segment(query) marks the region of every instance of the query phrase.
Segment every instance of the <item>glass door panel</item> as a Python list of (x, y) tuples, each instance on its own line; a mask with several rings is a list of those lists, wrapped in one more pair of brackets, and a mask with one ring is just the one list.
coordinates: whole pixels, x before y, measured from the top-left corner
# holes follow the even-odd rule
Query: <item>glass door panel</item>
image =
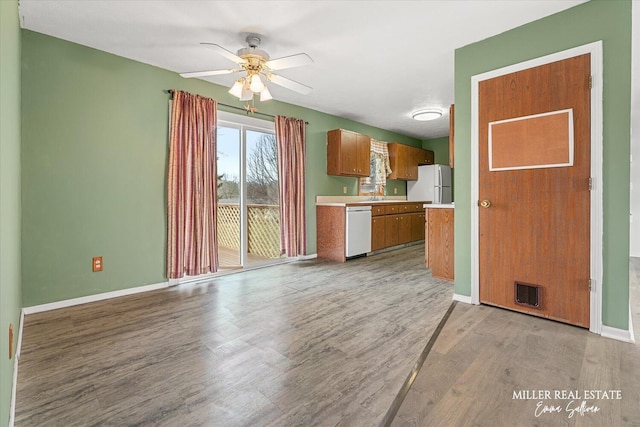
[(253, 263), (263, 263), (283, 257), (280, 248), (280, 214), (276, 140), (274, 132), (240, 124), (224, 122), (217, 126), (217, 193), (218, 197), (217, 224), (219, 263), (221, 269), (243, 268)]
[(219, 264), (221, 269), (242, 268), (241, 245), (241, 166), (241, 130), (230, 127), (217, 126), (217, 195), (218, 199), (217, 214), (217, 229)]
[(277, 149), (275, 134), (271, 133), (253, 130), (246, 130), (245, 136), (246, 146), (246, 204), (247, 226), (247, 264), (282, 258), (280, 247), (280, 216), (278, 184)]

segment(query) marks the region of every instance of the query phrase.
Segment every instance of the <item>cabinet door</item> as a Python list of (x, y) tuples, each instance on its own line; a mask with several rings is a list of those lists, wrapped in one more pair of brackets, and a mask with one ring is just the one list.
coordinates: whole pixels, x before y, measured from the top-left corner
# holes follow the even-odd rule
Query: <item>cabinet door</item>
[(396, 143), (390, 143), (386, 146), (388, 147), (390, 165), (392, 172), (386, 179), (398, 179), (398, 148), (400, 144)]
[(391, 179), (408, 180), (417, 180), (418, 166), (418, 162), (415, 152), (419, 149), (404, 144), (396, 143), (391, 143), (388, 145), (392, 174), (387, 178)]
[(372, 224), (371, 239), (372, 237), (371, 250), (374, 251), (385, 247), (385, 216), (381, 217), (372, 217)]
[(371, 155), (370, 148), (370, 137), (366, 135), (360, 134), (356, 134), (357, 143), (356, 144), (356, 171), (357, 175), (361, 176), (366, 177), (370, 175), (370, 159)]
[(401, 159), (403, 167), (403, 179), (408, 180), (417, 180), (418, 168), (418, 164), (417, 159), (415, 155), (416, 149), (413, 147), (407, 146), (403, 146), (403, 148), (401, 151)]
[(412, 233), (411, 214), (405, 214), (403, 215), (399, 215), (398, 222), (398, 244), (404, 244), (408, 243), (412, 241)]
[(425, 240), (425, 213), (412, 213), (411, 216), (411, 240), (416, 241)]
[(434, 164), (434, 152), (430, 150), (420, 149), (416, 149), (416, 160), (419, 165), (427, 165)]
[(384, 217), (385, 219), (385, 247), (389, 247), (393, 246), (398, 245), (398, 237), (399, 227), (399, 215), (388, 215)]
[(327, 132), (327, 174), (331, 175), (357, 177), (367, 177), (370, 173), (370, 137), (343, 129), (335, 129)]
[(347, 175), (353, 175), (357, 174), (357, 159), (358, 153), (357, 134), (351, 132), (343, 131), (342, 130), (340, 138), (340, 158), (341, 156), (340, 169), (341, 173)]

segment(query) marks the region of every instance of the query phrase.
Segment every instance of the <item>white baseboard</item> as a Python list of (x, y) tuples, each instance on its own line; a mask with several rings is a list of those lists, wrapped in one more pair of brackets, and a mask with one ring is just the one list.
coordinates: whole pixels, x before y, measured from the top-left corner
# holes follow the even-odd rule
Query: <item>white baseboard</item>
[(454, 293), (453, 298), (454, 301), (456, 301), (468, 304), (473, 304), (471, 296), (468, 296), (457, 294)]
[(14, 355), (14, 363), (13, 378), (11, 396), (10, 409), (9, 416), (9, 420), (8, 427), (14, 427), (15, 409), (17, 387), (18, 369), (21, 352), (21, 348), (23, 332), (24, 318), (24, 310), (21, 310), (16, 349)]
[(612, 327), (604, 325), (602, 325), (602, 329), (601, 334), (604, 337), (630, 343), (634, 343), (635, 342), (633, 334), (630, 330), (625, 330)]
[(169, 282), (160, 282), (162, 283), (153, 284), (130, 288), (109, 292), (92, 295), (60, 301), (23, 308), (23, 313), (27, 315), (42, 312), (79, 305), (118, 297), (156, 290), (166, 288), (169, 286)]
[(635, 337), (633, 323), (633, 319), (631, 307), (631, 300), (629, 303), (629, 335), (633, 343), (634, 342), (635, 344)]
[(316, 259), (317, 257), (317, 253), (313, 254), (303, 255), (299, 255), (297, 258), (297, 260), (301, 261), (305, 260)]

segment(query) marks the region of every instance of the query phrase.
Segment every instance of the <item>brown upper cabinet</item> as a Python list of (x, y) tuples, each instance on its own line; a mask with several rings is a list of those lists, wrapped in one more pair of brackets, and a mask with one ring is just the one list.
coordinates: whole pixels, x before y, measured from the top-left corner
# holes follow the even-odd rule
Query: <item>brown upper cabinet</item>
[(370, 138), (369, 136), (346, 130), (340, 129), (327, 131), (327, 174), (331, 175), (357, 177), (368, 177), (370, 174)]
[(419, 165), (429, 165), (434, 164), (434, 153), (433, 151), (420, 148), (411, 147), (414, 152), (415, 158)]
[(434, 155), (433, 151), (427, 150), (398, 143), (389, 143), (388, 145), (390, 164), (392, 172), (387, 178), (401, 180), (417, 180), (418, 168), (419, 165), (434, 164)]

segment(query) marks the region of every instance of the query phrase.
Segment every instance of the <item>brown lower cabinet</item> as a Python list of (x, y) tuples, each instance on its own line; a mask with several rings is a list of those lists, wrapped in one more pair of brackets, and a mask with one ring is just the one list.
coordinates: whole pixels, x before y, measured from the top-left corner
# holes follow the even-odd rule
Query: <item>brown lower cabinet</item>
[(423, 206), (425, 202), (409, 202), (407, 203), (396, 203), (383, 206), (378, 206), (372, 210), (372, 251), (422, 240), (425, 238), (425, 216)]
[[(372, 203), (371, 235), (371, 252), (382, 249), (425, 239), (425, 217), (423, 205), (431, 202), (411, 202), (401, 203), (397, 202), (387, 203)], [(317, 252), (319, 258), (329, 259), (340, 262), (346, 262), (345, 247), (345, 238), (346, 234), (345, 223), (346, 214), (344, 206), (328, 205), (318, 205), (316, 209), (317, 217)]]
[(426, 267), (432, 269), (432, 276), (449, 280), (454, 280), (454, 209), (450, 208), (426, 208), (426, 220), (424, 227), (426, 231), (425, 248), (425, 259)]

